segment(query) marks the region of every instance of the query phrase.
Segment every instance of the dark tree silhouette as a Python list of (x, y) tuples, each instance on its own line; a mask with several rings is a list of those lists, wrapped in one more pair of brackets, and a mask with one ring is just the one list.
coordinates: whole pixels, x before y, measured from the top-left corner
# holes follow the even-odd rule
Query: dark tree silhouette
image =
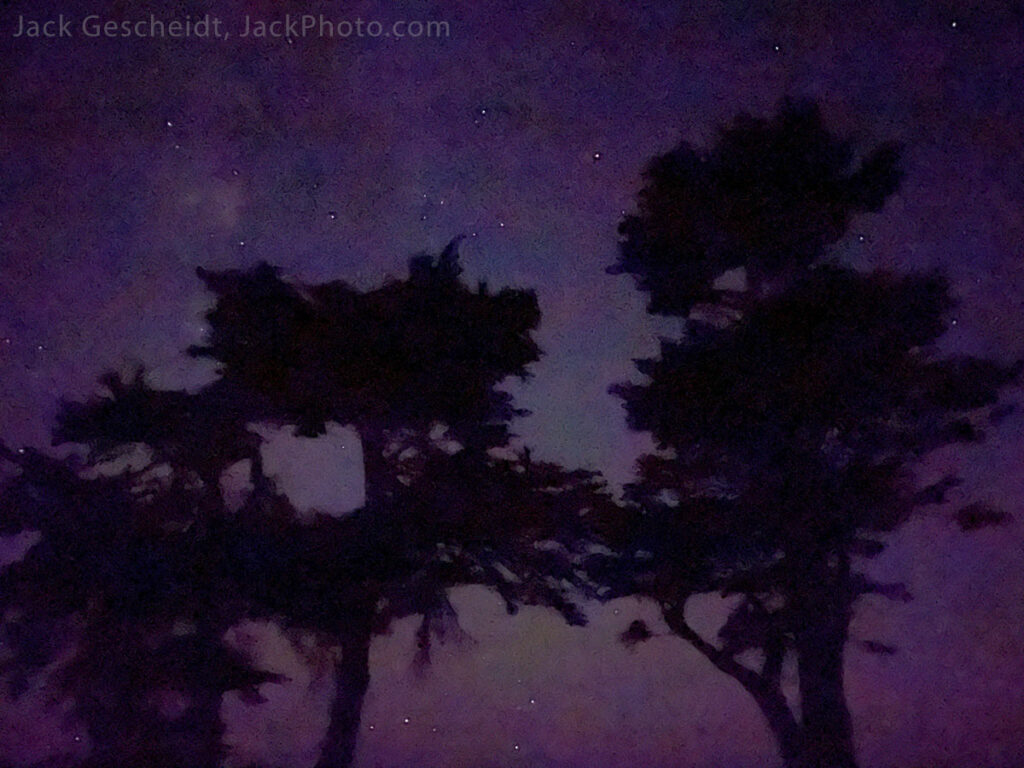
[[(539, 352), (530, 335), (540, 319), (535, 297), (526, 291), (470, 289), (460, 282), (455, 240), (440, 257), (419, 256), (411, 260), (409, 277), (363, 293), (338, 282), (310, 286), (286, 281), (268, 264), (249, 271), (199, 272), (218, 300), (210, 313), (210, 344), (192, 352), (220, 361), (220, 379), (194, 393), (149, 388), (141, 371), (127, 381), (110, 374), (101, 380), (106, 392), (84, 403), (63, 404), (54, 441), (86, 444), (91, 465), (145, 452), (147, 468), (136, 473), (137, 492), (147, 499), (155, 483), (165, 506), (176, 498), (188, 521), (179, 524), (193, 549), (171, 561), (186, 585), (192, 567), (212, 602), (221, 588), (225, 601), (196, 611), (197, 618), (193, 646), (209, 654), (220, 646), (226, 628), (243, 617), (274, 619), (286, 628), (316, 632), (325, 643), (342, 649), (336, 672), (337, 689), (319, 766), (342, 768), (352, 763), (369, 672), (371, 638), (402, 616), (421, 615), (416, 662), (427, 663), (432, 639), (460, 633), (447, 590), (463, 584), (482, 584), (497, 590), (512, 613), (521, 604), (547, 605), (574, 625), (585, 622), (570, 593), (580, 583), (586, 542), (583, 514), (612, 503), (597, 475), (532, 460), (528, 452), (509, 449), (511, 418), (521, 414), (497, 385), (510, 375), (524, 376)], [(262, 470), (259, 436), (249, 427), (257, 422), (292, 426), (302, 435), (322, 434), (328, 421), (354, 426), (362, 441), (366, 497), (362, 508), (339, 518), (321, 515), (305, 523)], [(247, 459), (254, 490), (236, 514), (226, 511), (219, 484), (227, 467)], [(219, 746), (219, 702), (225, 686), (210, 685), (206, 711), (193, 714)], [(141, 657), (140, 666), (154, 664), (153, 655)], [(184, 610), (171, 599), (167, 613)]]
[[(220, 642), (227, 627), (238, 621), (237, 600), (214, 575), (214, 540), (192, 525), (199, 503), (184, 486), (156, 490), (150, 483), (141, 493), (133, 474), (86, 477), (75, 461), (53, 459), (30, 449), (19, 453), (0, 445), (0, 458), (17, 466), (17, 474), (3, 487), (2, 533), (37, 530), (41, 540), (22, 559), (0, 572), (0, 611), (5, 616), (2, 633), (7, 655), (4, 672), (15, 697), (27, 688), (31, 675), (55, 664), (53, 685), (76, 701), (75, 715), (86, 722), (94, 745), (86, 765), (101, 768), (128, 765), (172, 766), (185, 764), (213, 768), (223, 757), (219, 711), (221, 694), (236, 688), (257, 699), (256, 685), (280, 678), (251, 668), (243, 657)], [(185, 697), (184, 707), (173, 715), (161, 714), (161, 701), (171, 694)]]
[[(456, 239), (437, 258), (421, 254), (410, 261), (410, 277), (362, 294), (341, 282), (307, 285), (284, 281), (275, 269), (264, 264), (248, 272), (199, 272), (218, 300), (209, 315), (210, 343), (192, 352), (221, 362), (221, 381), (253, 405), (255, 419), (294, 426), (302, 435), (320, 435), (329, 421), (354, 427), (362, 443), (366, 502), (353, 514), (325, 525), (336, 529), (331, 545), (310, 560), (307, 547), (282, 566), (266, 588), (278, 594), (281, 620), (319, 630), (342, 650), (331, 720), (319, 766), (341, 768), (352, 763), (363, 697), (369, 683), (369, 650), (373, 635), (402, 615), (421, 614), (419, 659), (426, 660), (431, 636), (444, 631), (455, 617), (446, 590), (462, 584), (484, 584), (499, 591), (511, 611), (520, 603), (550, 605), (573, 624), (585, 621), (569, 596), (569, 587), (579, 580), (573, 564), (583, 555), (582, 511), (609, 502), (599, 480), (591, 473), (567, 471), (508, 451), (509, 421), (522, 413), (497, 385), (510, 376), (524, 377), (540, 353), (531, 335), (541, 317), (533, 293), (508, 288), (492, 294), (483, 283), (473, 290), (461, 283)], [(296, 593), (308, 596), (308, 610), (300, 617), (293, 608)], [(304, 573), (302, 585), (289, 582), (286, 575)]]
[[(639, 478), (627, 491), (635, 507), (603, 521), (601, 533), (620, 557), (593, 559), (596, 575), (612, 588), (607, 595), (640, 594), (659, 602), (666, 625), (739, 683), (755, 699), (770, 726), (786, 765), (801, 768), (855, 768), (853, 734), (843, 688), (843, 659), (853, 604), (866, 592), (903, 598), (902, 586), (873, 583), (857, 571), (857, 558), (875, 556), (885, 547), (882, 538), (921, 504), (943, 502), (953, 477), (923, 491), (913, 486), (912, 462), (943, 443), (979, 440), (985, 411), (1020, 370), (973, 358), (941, 357), (935, 349), (952, 305), (945, 280), (934, 274), (861, 273), (836, 263), (829, 248), (841, 240), (854, 213), (878, 210), (898, 185), (897, 148), (886, 144), (855, 165), (852, 147), (828, 133), (815, 106), (786, 102), (772, 121), (740, 117), (706, 153), (685, 144), (649, 164), (637, 214), (623, 220), (620, 260), (609, 272), (632, 274), (650, 298), (649, 311), (682, 319), (683, 334), (677, 341), (662, 340), (660, 357), (636, 362), (645, 383), (616, 385), (611, 390), (623, 399), (631, 429), (650, 432), (660, 450), (638, 461)], [(688, 625), (684, 610), (690, 595), (715, 591), (739, 601), (714, 643)], [(786, 654), (795, 655), (799, 680), (799, 717), (788, 704), (780, 682)], [(630, 643), (645, 640), (646, 627), (632, 626), (625, 637)], [(965, 524), (989, 522), (992, 511), (974, 510)]]

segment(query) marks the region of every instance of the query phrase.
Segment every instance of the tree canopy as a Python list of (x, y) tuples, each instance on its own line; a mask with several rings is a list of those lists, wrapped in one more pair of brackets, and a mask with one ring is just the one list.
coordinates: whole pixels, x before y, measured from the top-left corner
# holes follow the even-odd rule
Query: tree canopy
[[(682, 318), (682, 335), (662, 342), (659, 358), (636, 361), (644, 381), (611, 388), (623, 401), (631, 429), (649, 432), (660, 450), (639, 459), (637, 480), (626, 491), (634, 506), (602, 529), (620, 557), (595, 560), (612, 595), (639, 594), (658, 600), (667, 625), (745, 687), (763, 711), (787, 765), (805, 768), (851, 768), (855, 764), (852, 729), (843, 694), (843, 654), (853, 602), (867, 591), (902, 598), (900, 585), (874, 584), (856, 570), (856, 558), (880, 554), (887, 534), (921, 504), (941, 502), (956, 480), (948, 477), (928, 489), (915, 486), (913, 463), (942, 444), (981, 440), (986, 413), (1021, 369), (986, 360), (942, 355), (938, 348), (953, 306), (948, 284), (939, 274), (864, 272), (842, 265), (835, 250), (856, 213), (878, 210), (900, 180), (896, 146), (889, 143), (869, 152), (855, 165), (853, 145), (830, 134), (815, 106), (787, 101), (770, 121), (742, 116), (706, 151), (685, 144), (649, 163), (637, 213), (623, 220), (620, 258), (611, 272), (632, 274), (650, 298), (649, 312)], [(715, 591), (738, 600), (716, 643), (699, 636), (686, 621), (685, 604), (692, 594)], [(800, 715), (791, 709), (780, 687), (783, 661), (791, 653), (798, 663)], [(761, 657), (758, 668), (742, 663), (738, 656), (753, 649)], [(625, 640), (641, 641), (649, 630), (639, 625), (628, 629)]]
[[(134, 708), (123, 733), (106, 739), (112, 762), (135, 756), (131, 744), (152, 743), (155, 725), (174, 731), (143, 705), (155, 686), (183, 691), (191, 697), (186, 719), (205, 731), (205, 764), (193, 753), (188, 764), (215, 765), (220, 751), (219, 697), (234, 687), (249, 691), (273, 677), (248, 668), (223, 645), (226, 631), (244, 618), (270, 619), (341, 649), (330, 721), (319, 764), (336, 768), (352, 763), (363, 698), (370, 681), (369, 652), (372, 637), (403, 616), (421, 615), (416, 661), (426, 664), (433, 639), (460, 633), (448, 590), (476, 583), (495, 589), (512, 613), (522, 604), (551, 606), (573, 625), (585, 623), (575, 594), (587, 545), (584, 517), (592, 508), (613, 503), (598, 475), (532, 459), (528, 450), (509, 448), (511, 419), (522, 413), (497, 385), (509, 376), (525, 377), (540, 353), (531, 335), (540, 318), (535, 296), (527, 291), (464, 286), (454, 241), (439, 257), (413, 257), (408, 277), (362, 293), (340, 282), (309, 285), (286, 279), (266, 263), (246, 271), (198, 272), (217, 299), (209, 315), (209, 343), (190, 351), (219, 361), (219, 379), (193, 392), (160, 390), (149, 385), (142, 369), (127, 379), (106, 373), (99, 393), (84, 402), (63, 402), (53, 439), (86, 447), (85, 467), (49, 463), (68, 486), (58, 528), (42, 526), (30, 515), (10, 518), (11, 530), (33, 526), (43, 539), (8, 576), (21, 576), (26, 596), (33, 587), (52, 589), (69, 554), (40, 559), (68, 536), (88, 557), (75, 592), (64, 592), (63, 615), (106, 637), (106, 654), (81, 644), (70, 688), (91, 730), (101, 731), (107, 721), (86, 712), (88, 693), (118, 670), (121, 707)], [(299, 435), (319, 435), (331, 421), (355, 428), (362, 444), (366, 492), (363, 506), (343, 516), (319, 514), (305, 521), (263, 468), (257, 423), (288, 425)], [(252, 491), (238, 510), (228, 508), (219, 485), (226, 469), (248, 461)], [(108, 486), (118, 489), (116, 513), (76, 506), (79, 497)], [(155, 629), (203, 663), (172, 660), (152, 645)], [(113, 647), (109, 627), (124, 627), (120, 637), (136, 646)], [(107, 593), (116, 596), (102, 615), (89, 612)], [(192, 677), (164, 681), (172, 668)], [(137, 467), (109, 476), (116, 462)], [(34, 484), (47, 489), (50, 475), (39, 475)], [(39, 627), (29, 616), (17, 626)], [(6, 493), (22, 493), (19, 479)]]

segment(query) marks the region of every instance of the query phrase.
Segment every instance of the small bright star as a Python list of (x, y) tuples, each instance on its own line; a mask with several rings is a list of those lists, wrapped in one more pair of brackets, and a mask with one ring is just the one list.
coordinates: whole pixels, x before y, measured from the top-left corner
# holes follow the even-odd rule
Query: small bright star
[(337, 214), (335, 211), (331, 211), (327, 214), (331, 220), (335, 220), (337, 218)]
[(245, 241), (243, 240), (244, 241), (239, 241), (239, 246), (245, 246)]
[(520, 749), (520, 745), (518, 744), (513, 744), (513, 747), (514, 751), (519, 751)]
[(602, 157), (602, 153), (598, 151), (593, 153), (593, 160), (597, 161), (598, 160)]
[(410, 722), (410, 718), (406, 717), (402, 719), (404, 724), (409, 724)]
[(529, 702), (531, 705), (536, 704), (536, 700), (535, 698), (531, 698), (530, 697)]
[(173, 122), (169, 120), (166, 121), (166, 125), (167, 127), (171, 127), (173, 126)]
[(958, 25), (958, 22), (954, 20), (954, 21), (951, 22), (951, 27), (955, 29)]
[(368, 726), (368, 730), (372, 731), (375, 730), (375, 725), (371, 724)]
[(499, 227), (504, 228), (505, 226), (504, 222), (499, 222)]

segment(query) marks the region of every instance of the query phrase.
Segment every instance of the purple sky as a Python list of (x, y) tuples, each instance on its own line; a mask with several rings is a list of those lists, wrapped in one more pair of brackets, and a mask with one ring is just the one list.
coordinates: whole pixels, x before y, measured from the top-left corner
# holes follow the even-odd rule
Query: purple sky
[[(644, 162), (681, 139), (713, 140), (715, 126), (741, 110), (767, 115), (785, 94), (817, 98), (831, 127), (866, 145), (889, 139), (905, 140), (907, 181), (882, 213), (859, 220), (839, 252), (862, 267), (944, 268), (964, 301), (947, 348), (1008, 358), (1024, 355), (1024, 15), (1010, 3), (697, 1), (689, 2), (479, 2), (167, 3), (153, 14), (163, 20), (217, 16), (230, 39), (89, 39), (80, 24), (90, 12), (105, 19), (149, 19), (131, 3), (6, 1), (0, 8), (0, 436), (10, 444), (44, 444), (57, 396), (85, 397), (100, 371), (139, 359), (163, 386), (196, 383), (206, 374), (180, 351), (201, 338), (205, 296), (193, 268), (244, 266), (266, 259), (300, 280), (344, 279), (365, 288), (404, 273), (406, 257), (463, 233), (466, 277), (537, 289), (544, 317), (539, 339), (546, 353), (518, 400), (537, 414), (517, 426), (539, 455), (602, 470), (620, 484), (647, 440), (629, 433), (608, 385), (632, 375), (630, 359), (654, 352), (657, 329), (628, 279), (603, 274), (615, 256), (617, 220), (632, 206)], [(595, 608), (593, 627), (571, 630), (540, 609), (508, 619), (497, 600), (475, 589), (455, 594), (475, 646), (446, 649), (425, 679), (412, 674), (412, 624), (373, 645), (373, 675), (358, 758), (360, 766), (579, 768), (763, 765), (774, 758), (755, 705), (681, 641), (661, 636), (629, 653), (613, 640), (631, 619), (654, 612), (630, 602)], [(950, 450), (930, 461), (925, 474), (957, 467), (969, 478), (957, 501), (989, 500), (1017, 515), (1011, 525), (961, 535), (944, 511), (908, 525), (874, 569), (906, 582), (917, 599), (908, 604), (863, 603), (856, 619), (846, 672), (863, 766), (1016, 766), (1024, 758), (1024, 417), (1009, 417), (982, 448)], [(325, 713), (326, 660), (305, 669), (280, 639), (266, 638), (267, 657), (297, 677), (259, 714), (229, 701), (226, 712), (239, 753), (294, 766), (310, 764)], [(272, 22), (290, 11), (349, 21), (447, 21), (448, 39), (240, 39), (246, 16)], [(271, 464), (306, 503), (341, 510), (360, 496), (353, 441), (339, 431), (332, 454), (347, 469), (332, 487), (314, 486), (304, 446), (275, 443)], [(0, 707), (0, 750), (27, 756), (73, 742), (29, 705)], [(20, 18), (40, 20), (70, 19), (71, 39), (16, 39)], [(868, 656), (856, 642), (870, 638), (900, 646), (895, 656)], [(694, 610), (709, 629), (719, 613), (711, 602)]]

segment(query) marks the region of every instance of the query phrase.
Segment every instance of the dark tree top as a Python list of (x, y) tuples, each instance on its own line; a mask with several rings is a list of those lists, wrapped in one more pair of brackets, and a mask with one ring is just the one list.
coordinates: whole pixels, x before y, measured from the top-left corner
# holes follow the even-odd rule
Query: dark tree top
[(878, 210), (900, 182), (897, 144), (885, 144), (866, 155), (856, 166), (853, 146), (826, 131), (816, 105), (786, 101), (778, 115), (770, 120), (741, 116), (732, 126), (721, 130), (716, 145), (706, 152), (685, 143), (648, 163), (637, 213), (626, 217), (620, 225), (620, 258), (608, 271), (635, 275), (639, 288), (649, 294), (651, 313), (685, 316), (695, 304), (714, 300), (722, 294), (713, 287), (716, 279), (731, 270), (744, 266), (749, 282), (762, 285), (813, 263), (844, 234), (853, 213)]
[(192, 354), (219, 360), (225, 380), (245, 387), (266, 404), (267, 416), (297, 422), (303, 434), (320, 434), (326, 421), (389, 428), (428, 426), (436, 421), (452, 426), (494, 424), (503, 443), (502, 423), (519, 414), (511, 405), (511, 397), (493, 388), (508, 376), (527, 377), (527, 366), (541, 354), (531, 336), (541, 317), (533, 292), (507, 289), (492, 294), (483, 283), (474, 291), (460, 282), (455, 240), (438, 258), (421, 256), (411, 259), (409, 277), (362, 294), (340, 281), (307, 286), (283, 280), (276, 269), (264, 264), (250, 271), (198, 272), (218, 300), (207, 318), (212, 329), (208, 345), (191, 349)]

